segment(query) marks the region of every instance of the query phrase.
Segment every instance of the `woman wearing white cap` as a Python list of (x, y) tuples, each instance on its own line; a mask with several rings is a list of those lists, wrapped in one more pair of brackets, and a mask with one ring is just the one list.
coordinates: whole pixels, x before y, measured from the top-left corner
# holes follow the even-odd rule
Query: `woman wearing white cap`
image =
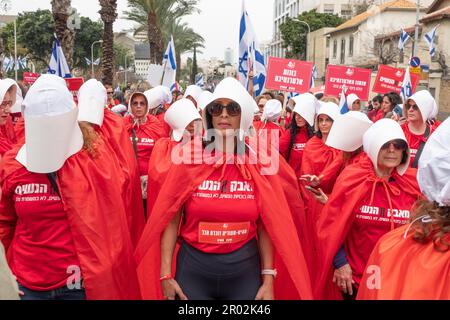
[[(123, 119), (134, 150), (134, 154), (138, 162), (139, 170), (142, 186), (142, 196), (144, 200), (144, 211), (147, 195), (147, 179), (149, 160), (154, 146), (157, 140), (167, 135), (162, 123), (157, 118), (149, 113), (149, 109), (158, 107), (160, 104), (154, 100), (149, 100), (147, 97), (152, 98), (152, 95), (146, 95), (143, 93), (136, 92), (130, 97), (129, 106), (129, 112), (130, 114)], [(152, 105), (148, 102), (152, 101)]]
[(317, 131), (314, 137), (307, 142), (303, 153), (302, 166), (301, 171), (303, 181), (313, 175), (318, 176), (336, 157), (340, 156), (340, 151), (328, 146), (326, 143), (329, 134), (334, 122), (340, 114), (338, 106), (331, 102), (326, 103), (322, 103), (317, 115)]
[(361, 100), (357, 95), (352, 93), (347, 96), (347, 103), (349, 110), (354, 111), (361, 111)]
[(368, 259), (378, 239), (389, 231), (408, 223), (412, 204), (420, 197), (420, 193), (415, 176), (415, 171), (409, 168), (409, 148), (402, 130), (398, 123), (390, 119), (382, 119), (370, 127), (364, 135), (363, 142), (364, 149), (368, 156), (357, 163), (347, 166), (339, 176), (332, 193), (321, 214), (317, 225), (318, 235), (319, 255), (321, 259), (316, 290), (316, 298), (322, 299), (326, 298), (339, 299), (338, 289), (343, 292), (345, 298), (353, 298), (360, 285), (362, 276)]
[(165, 111), (169, 108), (173, 100), (172, 93), (171, 95), (170, 89), (164, 86), (158, 86), (144, 92), (148, 102), (149, 109), (149, 113), (157, 118), (163, 125), (165, 131), (164, 135), (168, 136), (170, 131), (170, 127), (168, 125), (164, 120), (164, 115)]
[(16, 136), (10, 114), (12, 106), (14, 106), (16, 102), (16, 93), (18, 88), (14, 81), (10, 79), (4, 79), (0, 81), (0, 157), (5, 153), (12, 148), (17, 141)]
[(318, 100), (311, 94), (308, 93), (297, 96), (291, 99), (295, 104), (290, 129), (286, 131), (280, 139), (280, 152), (285, 158), (296, 173), (299, 178), (301, 175), (301, 168), (303, 153), (306, 143), (314, 134), (314, 128), (316, 108), (319, 104)]
[(261, 121), (254, 123), (254, 127), (258, 135), (261, 136), (261, 130), (266, 130), (267, 137), (269, 137), (271, 133), (274, 129), (278, 134), (278, 136), (282, 136), (285, 130), (279, 124), (279, 120), (281, 116), (282, 112), (282, 105), (280, 101), (275, 99), (267, 101), (264, 107), (263, 112), (261, 117)]
[[(395, 230), (382, 237), (374, 249), (367, 265), (369, 266), (363, 276), (357, 298), (364, 299), (390, 300), (394, 299), (423, 300), (450, 300), (450, 270), (449, 266), (450, 256), (450, 186), (450, 169), (449, 165), (450, 153), (450, 119), (446, 119), (431, 136), (426, 145), (419, 163), (418, 174), (418, 183), (426, 199), (417, 202), (412, 209), (411, 224)], [(370, 268), (370, 266), (377, 266), (377, 268)]]
[(411, 157), (410, 164), (412, 168), (417, 168), (420, 156), (428, 138), (437, 127), (438, 126), (432, 126), (426, 122), (431, 117), (434, 110), (437, 109), (437, 104), (429, 91), (423, 90), (417, 92), (407, 99), (405, 105), (405, 112), (407, 121), (401, 126), (404, 132), (409, 145), (411, 149)]
[(136, 245), (142, 233), (145, 222), (145, 217), (143, 205), (138, 164), (134, 155), (133, 147), (129, 142), (129, 137), (122, 118), (106, 107), (107, 101), (107, 91), (101, 82), (94, 79), (90, 79), (81, 86), (78, 93), (78, 107), (79, 111), (78, 118), (79, 124), (82, 131), (86, 136), (100, 136), (107, 145), (105, 147), (109, 148), (111, 154), (115, 155), (124, 178), (114, 183), (123, 182), (122, 195), (124, 206), (127, 212), (128, 224), (133, 244)]
[(191, 100), (183, 98), (174, 103), (165, 113), (165, 120), (171, 128), (171, 138), (162, 138), (157, 141), (153, 149), (149, 164), (148, 182), (147, 215), (149, 217), (152, 210), (160, 189), (167, 175), (169, 169), (173, 162), (172, 157), (177, 155), (171, 152), (177, 144), (190, 142), (192, 138), (196, 135), (198, 136), (202, 134), (202, 119), (197, 109)]
[(53, 75), (43, 75), (31, 87), (23, 103), (23, 114), (25, 121), (25, 144), (17, 146), (5, 155), (4, 166), (1, 174), (3, 195), (0, 205), (0, 238), (8, 254), (8, 261), (23, 293), (22, 299), (140, 299), (133, 254), (133, 247), (128, 229), (125, 209), (120, 199), (122, 190), (120, 184), (112, 182), (121, 180), (119, 165), (101, 139), (81, 131), (77, 121), (78, 110), (63, 79)]
[[(235, 78), (225, 78), (215, 89), (213, 100), (205, 109), (204, 122), (208, 130), (206, 145), (196, 144), (196, 139), (184, 146), (192, 149), (192, 155), (204, 155), (202, 163), (189, 162), (171, 166), (136, 252), (140, 282), (144, 299), (228, 299), (274, 299), (274, 277), (276, 288), (278, 283), (285, 297), (311, 299), (310, 282), (306, 265), (293, 219), (293, 214), (299, 215), (303, 213), (291, 211), (294, 204), (299, 204), (295, 177), (284, 161), (280, 161), (278, 171), (266, 172), (267, 165), (248, 163), (251, 150), (244, 142), (251, 128), (255, 106), (255, 102), (245, 89)], [(178, 237), (181, 241), (175, 271), (173, 267), (174, 251)], [(275, 161), (281, 157), (277, 153)], [(213, 147), (213, 153), (208, 152)]]
[(187, 87), (183, 97), (192, 101), (197, 108), (198, 106), (198, 101), (203, 91), (199, 86), (195, 85), (191, 85)]

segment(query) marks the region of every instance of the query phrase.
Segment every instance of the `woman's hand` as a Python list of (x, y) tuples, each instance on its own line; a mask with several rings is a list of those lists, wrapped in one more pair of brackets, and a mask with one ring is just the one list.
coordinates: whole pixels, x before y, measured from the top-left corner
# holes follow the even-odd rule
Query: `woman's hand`
[(182, 300), (188, 300), (186, 296), (183, 292), (181, 288), (175, 279), (166, 279), (168, 280), (163, 280), (161, 283), (163, 294), (166, 300), (175, 300), (176, 295), (177, 296)]
[(321, 181), (323, 177), (324, 176), (320, 176), (318, 177), (314, 175), (302, 175), (299, 179), (299, 180), (307, 182), (309, 186), (316, 187), (319, 185), (320, 185)]
[[(273, 278), (271, 279), (266, 279), (263, 284), (259, 289), (255, 298), (255, 300), (274, 300), (274, 293), (273, 282)], [(273, 277), (269, 275), (267, 276), (264, 277)]]
[(349, 264), (347, 264), (336, 270), (334, 272), (333, 281), (340, 289), (342, 291), (347, 294), (352, 295), (353, 293), (353, 286), (354, 281), (352, 278), (352, 270)]
[(309, 186), (305, 186), (306, 190), (307, 190), (313, 194), (316, 200), (325, 205), (328, 200), (328, 197), (323, 191), (321, 188), (316, 189)]

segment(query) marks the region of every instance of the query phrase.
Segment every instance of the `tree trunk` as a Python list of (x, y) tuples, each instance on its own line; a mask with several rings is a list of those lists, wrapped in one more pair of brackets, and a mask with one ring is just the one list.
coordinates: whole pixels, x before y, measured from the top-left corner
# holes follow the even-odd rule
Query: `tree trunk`
[(191, 80), (191, 84), (195, 84), (196, 79), (195, 78), (198, 72), (197, 57), (196, 51), (196, 47), (194, 45), (193, 62), (192, 67)]
[(71, 1), (69, 0), (51, 0), (52, 12), (55, 24), (55, 31), (58, 39), (61, 43), (61, 46), (70, 69), (73, 64), (73, 55), (75, 34), (75, 30), (70, 29), (68, 26), (68, 20), (70, 15)]
[(117, 0), (100, 0), (101, 11), (99, 11), (101, 18), (104, 23), (104, 28), (102, 48), (102, 80), (103, 84), (113, 85), (114, 73), (114, 52), (113, 47), (114, 43), (113, 24), (116, 19), (117, 15)]
[(157, 64), (161, 64), (163, 60), (164, 54), (163, 41), (162, 36), (162, 32), (158, 24), (158, 20), (155, 12), (149, 12), (148, 17), (148, 38), (150, 46), (150, 57), (151, 63)]

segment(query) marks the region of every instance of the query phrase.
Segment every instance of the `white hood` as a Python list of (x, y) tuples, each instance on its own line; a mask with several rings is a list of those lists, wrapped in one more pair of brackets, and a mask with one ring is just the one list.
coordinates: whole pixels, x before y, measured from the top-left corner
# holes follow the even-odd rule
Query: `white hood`
[(210, 102), (211, 102), (213, 98), (213, 94), (212, 93), (208, 91), (203, 91), (198, 100), (198, 108), (203, 111)]
[[(403, 131), (400, 125), (396, 121), (389, 119), (381, 119), (371, 126), (366, 132), (363, 137), (363, 141), (364, 151), (367, 153), (373, 164), (375, 169), (379, 168), (378, 167), (378, 155), (380, 151), (382, 146), (386, 143), (393, 140), (399, 139), (405, 141), (407, 144), (407, 141)], [(410, 149), (408, 145), (407, 152), (407, 158), (405, 163), (401, 164), (397, 167), (397, 171), (401, 176), (405, 173), (408, 168), (410, 160)]]
[(417, 92), (407, 99), (407, 104), (411, 99), (415, 102), (419, 109), (421, 113), (424, 122), (435, 117), (437, 115), (438, 111), (438, 107), (435, 100), (428, 90), (422, 90)]
[(326, 102), (322, 104), (317, 114), (317, 116), (321, 115), (322, 114), (329, 116), (332, 120), (336, 120), (337, 118), (340, 114), (340, 109), (338, 105), (332, 102)]
[(25, 144), (18, 152), (16, 159), (28, 169), (28, 171), (38, 173), (47, 173), (54, 172), (60, 169), (68, 158), (80, 151), (83, 146), (83, 137), (77, 121), (78, 113), (73, 97), (64, 82), (64, 85), (59, 81), (60, 77), (53, 75), (48, 75), (45, 77), (41, 76), (30, 88), (23, 102), (23, 115), (25, 122)]
[(191, 85), (187, 87), (185, 92), (184, 94), (184, 98), (186, 98), (189, 96), (190, 96), (198, 103), (201, 93), (202, 95), (203, 89), (196, 85)]
[(441, 206), (450, 206), (450, 136), (450, 118), (447, 118), (435, 131), (430, 137), (425, 145), (421, 156), (419, 160), (417, 177), (421, 190), (430, 201), (435, 201)]
[(152, 110), (160, 106), (171, 103), (172, 101), (172, 95), (170, 91), (167, 87), (162, 86), (158, 86), (156, 87), (151, 89), (144, 92), (144, 94), (148, 102), (149, 111), (150, 110)]
[(263, 122), (264, 121), (275, 122), (281, 117), (282, 111), (282, 105), (280, 101), (275, 99), (271, 99), (265, 104), (263, 113), (261, 118)]
[[(256, 103), (247, 91), (238, 80), (228, 77), (221, 81), (217, 86), (213, 94), (212, 98), (211, 103), (219, 99), (228, 99), (233, 101), (239, 104), (241, 111), (240, 133), (239, 138), (243, 141), (244, 136), (250, 134), (250, 129), (252, 125), (254, 116), (254, 112)], [(206, 125), (204, 129), (208, 129)]]
[(164, 119), (167, 124), (171, 127), (172, 131), (172, 138), (177, 142), (181, 140), (184, 132), (187, 126), (193, 121), (202, 119), (197, 109), (191, 100), (183, 98), (184, 99), (179, 100), (170, 106), (170, 108), (165, 112)]
[(8, 78), (6, 79), (0, 80), (0, 101), (2, 102), (7, 91), (12, 87), (14, 87), (12, 91), (12, 104), (10, 112), (13, 113), (18, 113), (22, 111), (21, 108), (23, 100), (22, 92), (20, 88), (16, 82), (13, 80)]
[(348, 113), (338, 116), (335, 120), (327, 138), (326, 145), (342, 151), (349, 152), (355, 151), (363, 145), (363, 136), (366, 132), (373, 124), (373, 123), (364, 113), (356, 111), (349, 111)]
[(134, 97), (138, 95), (140, 95), (144, 97), (147, 103), (147, 109), (146, 114), (148, 114), (150, 110), (149, 104), (148, 102), (148, 98), (147, 94), (140, 92), (134, 92), (130, 97), (128, 103), (128, 113), (133, 117), (135, 116), (132, 113), (131, 103), (132, 103)]
[(358, 100), (360, 100), (361, 102), (361, 100), (357, 95), (352, 93), (347, 96), (347, 105), (350, 111), (351, 110), (352, 110), (353, 103)]
[(104, 109), (107, 104), (107, 93), (106, 89), (101, 82), (94, 79), (91, 79), (84, 83), (79, 90), (78, 95), (78, 106), (79, 112), (78, 117), (78, 121), (85, 121), (91, 123), (96, 124), (100, 126), (103, 124), (104, 113)]
[(303, 117), (307, 122), (310, 126), (314, 127), (316, 110), (320, 109), (320, 104), (316, 97), (309, 93), (305, 93), (292, 98), (295, 104), (293, 111)]

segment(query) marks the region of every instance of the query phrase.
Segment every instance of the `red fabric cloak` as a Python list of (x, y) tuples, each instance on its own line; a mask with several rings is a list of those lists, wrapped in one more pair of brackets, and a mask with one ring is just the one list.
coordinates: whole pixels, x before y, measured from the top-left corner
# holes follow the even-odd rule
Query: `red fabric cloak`
[(13, 124), (10, 116), (6, 117), (6, 121), (5, 125), (1, 126), (0, 127), (0, 156), (2, 156), (8, 151), (13, 148), (14, 145), (17, 141), (15, 133)]
[[(141, 298), (136, 272), (136, 266), (133, 256), (133, 247), (127, 225), (127, 218), (123, 202), (116, 200), (123, 194), (119, 183), (113, 183), (121, 180), (119, 165), (108, 145), (99, 138), (96, 158), (94, 160), (87, 151), (83, 150), (69, 158), (58, 172), (58, 183), (62, 198), (63, 205), (66, 212), (71, 229), (77, 254), (80, 262), (87, 299), (105, 299), (110, 300), (137, 299)], [(5, 154), (2, 176), (2, 180), (23, 166), (14, 159), (21, 145), (17, 146)]]
[[(360, 300), (400, 300), (404, 299), (411, 300), (450, 300), (450, 250), (441, 253), (435, 249), (432, 241), (422, 244), (414, 240), (411, 233), (404, 240), (404, 234), (409, 226), (404, 226), (390, 232), (381, 238), (374, 249), (367, 265), (379, 267), (367, 269), (363, 276), (357, 297)], [(443, 238), (448, 243), (450, 243), (450, 233)]]
[[(301, 221), (303, 213), (300, 197), (295, 195), (296, 188), (295, 177), (285, 161), (280, 160), (279, 174), (273, 175), (261, 175), (261, 165), (238, 164), (243, 177), (254, 180), (256, 187), (255, 191), (262, 220), (275, 248), (275, 264), (279, 271), (279, 275), (275, 282), (275, 292), (276, 298), (286, 299), (290, 298), (312, 299), (311, 283), (301, 244), (299, 240), (294, 220)], [(161, 255), (160, 248), (160, 238), (167, 225), (201, 183), (215, 170), (222, 165), (217, 164), (175, 164), (171, 166), (153, 209), (143, 235), (136, 250), (136, 260), (138, 264), (138, 274), (144, 299), (162, 299), (162, 293), (159, 279)], [(202, 154), (203, 149), (194, 149), (193, 144), (188, 144), (196, 155)], [(294, 207), (302, 211), (295, 212), (291, 211)], [(292, 215), (298, 216), (295, 220)], [(292, 201), (291, 206), (288, 201)]]
[(376, 176), (371, 160), (366, 154), (365, 157), (355, 164), (347, 166), (342, 172), (336, 182), (335, 187), (327, 203), (324, 207), (317, 223), (317, 235), (320, 261), (317, 280), (315, 290), (315, 298), (320, 299), (340, 299), (342, 298), (337, 287), (332, 281), (334, 271), (332, 263), (334, 257), (343, 243), (352, 223), (354, 208), (367, 193), (373, 191), (375, 186), (379, 183), (384, 185), (388, 198), (392, 196), (400, 196), (402, 191), (417, 198), (421, 196), (419, 187), (416, 178), (416, 169), (408, 169), (404, 175), (399, 175), (395, 169), (391, 176), (399, 186), (401, 190), (392, 190), (385, 179), (380, 178)]

